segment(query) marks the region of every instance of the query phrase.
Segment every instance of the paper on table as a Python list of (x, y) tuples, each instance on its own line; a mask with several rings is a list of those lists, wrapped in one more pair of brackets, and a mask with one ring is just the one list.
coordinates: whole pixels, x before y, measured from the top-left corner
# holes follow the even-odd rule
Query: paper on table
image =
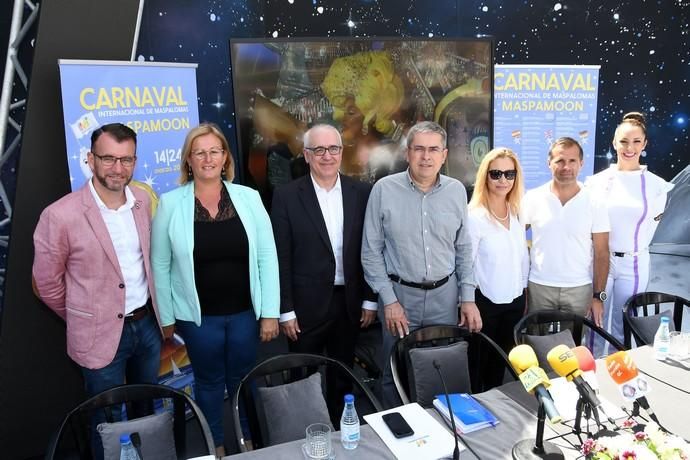
[[(579, 393), (574, 383), (568, 381), (563, 377), (550, 379), (551, 385), (548, 389), (552, 396), (556, 408), (562, 417), (564, 421), (570, 421), (575, 419), (577, 402), (579, 398)], [(598, 397), (606, 414), (614, 419), (618, 419), (626, 417), (626, 415), (621, 408), (616, 406), (606, 399), (599, 393)], [(587, 371), (583, 373), (583, 377), (596, 392), (599, 386), (594, 373)], [(599, 418), (605, 419), (602, 413)]]
[[(364, 418), (371, 428), (375, 431), (397, 459), (403, 460), (437, 459), (452, 456), (454, 448), (454, 439), (451, 433), (420, 406), (416, 402), (373, 414), (365, 415)], [(415, 433), (411, 436), (399, 439), (395, 438), (391, 431), (382, 419), (383, 415), (392, 412), (399, 412)], [(464, 446), (460, 442), (460, 451), (464, 450)]]

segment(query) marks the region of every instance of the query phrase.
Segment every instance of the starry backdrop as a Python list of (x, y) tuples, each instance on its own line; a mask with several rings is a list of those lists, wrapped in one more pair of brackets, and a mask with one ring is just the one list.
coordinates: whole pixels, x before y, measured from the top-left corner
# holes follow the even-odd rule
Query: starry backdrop
[(236, 136), (228, 39), (232, 38), (341, 37), (469, 37), (488, 35), (495, 37), (495, 64), (580, 64), (601, 65), (597, 123), (595, 172), (604, 168), (616, 157), (609, 144), (623, 112), (639, 110), (647, 115), (649, 142), (644, 160), (652, 171), (669, 180), (690, 162), (688, 123), (690, 110), (690, 0), (550, 1), (379, 0), (215, 0), (171, 2), (164, 0), (146, 0), (137, 54), (139, 60), (199, 63), (197, 73), (200, 119), (219, 123), (236, 152)]

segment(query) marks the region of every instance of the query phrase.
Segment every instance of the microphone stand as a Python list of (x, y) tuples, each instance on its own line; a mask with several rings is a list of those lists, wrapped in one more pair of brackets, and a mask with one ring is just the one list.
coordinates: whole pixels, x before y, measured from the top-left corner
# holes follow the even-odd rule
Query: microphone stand
[[(580, 396), (577, 402), (576, 409), (575, 424), (573, 428), (573, 432), (578, 436), (580, 443), (582, 443), (581, 432), (582, 434), (581, 426), (582, 416), (584, 411), (585, 418), (587, 419), (588, 428), (589, 430), (589, 418), (590, 414), (594, 416), (595, 421), (598, 428), (602, 427), (598, 413), (598, 409), (590, 404), (591, 403), (581, 396)], [(587, 432), (591, 435), (593, 433)]]
[[(573, 430), (582, 445), (581, 428), (581, 424), (583, 412), (584, 410), (584, 415), (587, 420), (587, 434), (593, 437), (606, 436), (610, 436), (615, 435), (615, 432), (620, 429), (614, 419), (609, 416), (604, 412), (603, 407), (595, 406), (590, 399), (586, 398), (581, 393), (576, 406), (575, 424)], [(599, 411), (600, 407), (602, 412), (609, 422), (613, 427), (613, 431), (608, 429), (605, 425), (602, 424), (599, 415)], [(593, 416), (598, 430), (596, 434), (589, 432), (589, 422), (590, 416)], [(587, 384), (588, 390), (593, 391), (588, 385)]]
[(651, 408), (649, 404), (647, 403), (645, 398), (643, 403), (640, 402), (639, 399), (634, 400), (633, 404), (633, 408), (632, 415), (640, 417), (640, 406), (644, 409), (650, 419), (658, 425), (661, 430), (667, 433), (672, 433), (659, 423), (658, 418), (655, 413)]
[(437, 360), (433, 360), (433, 365), (439, 375), (444, 391), (446, 402), (448, 409), (450, 417), (455, 445), (453, 453), (453, 460), (459, 460), (459, 450), (457, 429), (456, 428), (454, 412), (453, 412), (450, 400), (448, 391), (443, 377), (440, 368), (441, 367)]
[(631, 416), (635, 417), (639, 417), (640, 415), (640, 403), (636, 400), (634, 400), (633, 403), (633, 408), (631, 414)]
[(538, 418), (536, 440), (526, 439), (522, 440), (515, 444), (512, 450), (512, 457), (516, 460), (534, 460), (538, 459), (545, 460), (564, 460), (565, 458), (560, 448), (556, 445), (550, 442), (543, 440), (545, 423), (545, 410), (541, 400), (538, 407), (537, 420)]

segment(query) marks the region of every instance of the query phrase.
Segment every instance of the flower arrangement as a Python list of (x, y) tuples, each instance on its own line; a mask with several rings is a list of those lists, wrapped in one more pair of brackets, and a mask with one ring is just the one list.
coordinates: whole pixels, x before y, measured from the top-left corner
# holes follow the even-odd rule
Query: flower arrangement
[(589, 438), (582, 444), (581, 451), (588, 460), (690, 460), (690, 445), (680, 438), (662, 431), (655, 423), (647, 424), (642, 431), (632, 430), (636, 423), (631, 420), (625, 420), (622, 429), (617, 436), (609, 437), (602, 437), (595, 439)]

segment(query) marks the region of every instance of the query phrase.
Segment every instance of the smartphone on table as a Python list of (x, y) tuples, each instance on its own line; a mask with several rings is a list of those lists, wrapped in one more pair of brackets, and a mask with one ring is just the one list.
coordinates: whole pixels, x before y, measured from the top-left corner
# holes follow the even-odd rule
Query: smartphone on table
[(414, 432), (399, 412), (393, 412), (382, 415), (382, 418), (384, 422), (388, 427), (396, 438), (402, 438), (410, 436), (414, 434)]

